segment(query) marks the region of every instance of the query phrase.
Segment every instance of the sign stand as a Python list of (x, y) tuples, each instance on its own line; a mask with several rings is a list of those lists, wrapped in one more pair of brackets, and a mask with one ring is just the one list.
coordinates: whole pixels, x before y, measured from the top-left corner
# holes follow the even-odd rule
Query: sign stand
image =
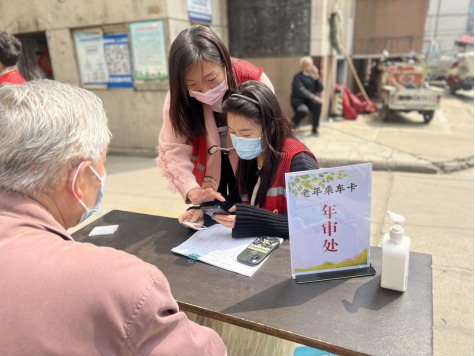
[(288, 214), (292, 275), (298, 283), (304, 283), (340, 279), (352, 278), (375, 275), (376, 271), (370, 264), (371, 193), (372, 171), (372, 164), (368, 164), (286, 173), (287, 216)]

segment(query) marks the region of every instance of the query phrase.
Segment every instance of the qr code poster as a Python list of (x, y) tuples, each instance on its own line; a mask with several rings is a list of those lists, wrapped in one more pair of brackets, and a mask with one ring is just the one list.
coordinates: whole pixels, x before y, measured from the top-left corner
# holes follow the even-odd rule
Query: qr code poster
[(103, 39), (104, 41), (104, 48), (109, 76), (108, 85), (107, 83), (108, 88), (132, 88), (133, 84), (131, 66), (129, 43), (127, 34), (122, 34), (118, 35), (104, 35)]

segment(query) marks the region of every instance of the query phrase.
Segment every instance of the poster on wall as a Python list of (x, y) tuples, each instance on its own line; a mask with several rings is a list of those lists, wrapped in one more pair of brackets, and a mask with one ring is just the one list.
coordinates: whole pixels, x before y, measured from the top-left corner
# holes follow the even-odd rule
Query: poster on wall
[(130, 27), (132, 48), (134, 64), (134, 74), (136, 80), (168, 80), (167, 55), (165, 41), (165, 37), (163, 21), (150, 21), (148, 22), (131, 23)]
[(189, 20), (212, 23), (212, 13), (211, 0), (188, 0), (188, 8)]
[(133, 84), (131, 66), (129, 45), (128, 36), (127, 34), (115, 34), (113, 35), (104, 35), (103, 38), (105, 55), (109, 77), (108, 76), (107, 88), (133, 88)]
[(104, 50), (103, 37), (102, 33), (83, 32), (74, 34), (75, 43), (81, 78), (83, 85), (103, 85), (107, 84), (108, 76), (107, 64), (104, 55)]
[(372, 165), (368, 163), (359, 165), (290, 173), (285, 173), (291, 257), (292, 275), (299, 281), (299, 276), (314, 275), (321, 273), (338, 272), (339, 276), (344, 271), (370, 268), (370, 242)]

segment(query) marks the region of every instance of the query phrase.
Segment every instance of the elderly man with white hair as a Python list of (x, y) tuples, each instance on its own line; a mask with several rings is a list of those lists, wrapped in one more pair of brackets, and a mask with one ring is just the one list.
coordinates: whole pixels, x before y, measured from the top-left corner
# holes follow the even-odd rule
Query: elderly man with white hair
[(121, 251), (74, 241), (67, 231), (99, 209), (106, 176), (104, 164), (111, 135), (107, 126), (107, 119), (100, 99), (90, 92), (70, 85), (48, 80), (39, 80), (16, 86), (6, 85), (0, 88), (0, 355), (226, 355), (226, 348), (219, 337), (214, 331), (189, 321), (184, 313), (180, 312), (164, 275), (155, 267)]
[(307, 56), (300, 59), (300, 66), (302, 70), (294, 76), (292, 85), (291, 104), (295, 112), (292, 122), (295, 128), (299, 125), (300, 121), (310, 112), (312, 112), (312, 133), (318, 136), (319, 134), (318, 129), (322, 104), (322, 100), (316, 94), (323, 91), (323, 86), (320, 80), (319, 72), (316, 66), (314, 65), (312, 57)]

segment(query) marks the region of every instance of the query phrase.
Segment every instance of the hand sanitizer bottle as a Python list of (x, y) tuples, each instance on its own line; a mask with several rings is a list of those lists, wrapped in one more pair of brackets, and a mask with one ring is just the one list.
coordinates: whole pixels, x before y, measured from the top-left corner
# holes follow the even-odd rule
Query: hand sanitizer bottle
[(387, 211), (387, 213), (391, 219), (396, 224), (391, 227), (389, 234), (386, 234), (383, 239), (382, 252), (382, 262), (381, 287), (402, 292), (406, 291), (408, 279), (408, 270), (410, 246), (410, 238), (404, 235), (404, 231), (399, 224), (405, 220), (403, 216)]

